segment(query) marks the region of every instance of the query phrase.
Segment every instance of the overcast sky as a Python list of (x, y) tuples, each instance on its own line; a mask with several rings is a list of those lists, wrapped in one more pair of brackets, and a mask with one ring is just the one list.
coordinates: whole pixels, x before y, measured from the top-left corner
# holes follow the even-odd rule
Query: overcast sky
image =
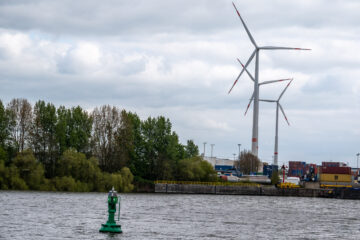
[[(244, 116), (253, 88), (250, 78), (244, 74), (230, 94), (227, 93), (241, 69), (236, 59), (246, 62), (254, 49), (232, 5), (230, 0), (110, 0), (106, 1), (88, 0), (69, 0), (57, 1), (35, 0), (1, 0), (0, 5), (0, 67), (1, 99), (5, 104), (14, 98), (25, 98), (34, 104), (38, 99), (69, 107), (79, 105), (90, 111), (97, 106), (108, 104), (136, 112), (142, 119), (162, 115), (169, 118), (183, 143), (192, 138), (203, 153), (203, 142), (207, 142), (205, 155), (210, 155), (210, 144), (214, 144), (213, 156), (232, 158), (234, 153), (238, 154), (238, 144), (244, 149), (251, 149), (252, 109)], [(356, 0), (272, 0), (234, 0), (258, 46), (268, 45), (311, 48), (313, 51), (262, 51), (260, 57), (260, 81), (293, 77), (293, 81), (281, 101), (291, 125), (287, 125), (280, 115), (279, 134), (279, 162), (302, 161), (317, 163), (324, 161), (342, 161), (356, 167), (356, 155), (360, 150), (360, 2)], [(274, 150), (275, 122), (275, 104), (260, 102), (259, 143), (259, 156), (262, 161), (271, 162)], [(260, 98), (276, 99), (287, 83), (280, 83), (260, 87)]]

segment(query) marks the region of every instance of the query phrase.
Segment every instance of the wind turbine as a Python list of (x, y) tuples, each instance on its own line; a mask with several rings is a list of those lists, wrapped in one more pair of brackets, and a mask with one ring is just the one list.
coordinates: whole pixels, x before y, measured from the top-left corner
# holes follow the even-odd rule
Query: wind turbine
[[(274, 80), (266, 81), (259, 83), (259, 86), (266, 84), (275, 83), (285, 81), (290, 81), (282, 92), (277, 100), (269, 100), (259, 99), (259, 101), (270, 102), (275, 102), (277, 103), (276, 114), (276, 122), (275, 141), (274, 160), (274, 165), (278, 165), (278, 117), (279, 107), (282, 112), (288, 124), (289, 125), (290, 125), (283, 109), (280, 103), (279, 102), (285, 92), (293, 80), (293, 78), (288, 78), (286, 79)], [(250, 72), (244, 66), (238, 58), (239, 62), (245, 70), (250, 78), (254, 81), (254, 79)], [(244, 115), (246, 115), (247, 112), (254, 98), (254, 93), (253, 93)]]
[(255, 49), (247, 61), (245, 65), (234, 82), (228, 93), (230, 93), (240, 77), (255, 56), (255, 69), (254, 88), (254, 92), (253, 96), (254, 100), (253, 120), (252, 135), (252, 153), (256, 156), (258, 156), (258, 132), (259, 110), (259, 56), (260, 50), (309, 50), (311, 49), (299, 48), (286, 47), (266, 46), (261, 47), (257, 45), (240, 14), (236, 7), (234, 3), (232, 3), (245, 29), (249, 38), (253, 45), (254, 45)]
[[(289, 81), (293, 80), (293, 78), (285, 78), (287, 79), (271, 80), (265, 81), (258, 84), (259, 86), (267, 84), (276, 83), (278, 82)], [(252, 81), (255, 81), (254, 77), (251, 74), (245, 67), (239, 59), (237, 59), (240, 64), (242, 65), (243, 69), (245, 69), (245, 70)], [(246, 115), (248, 110), (251, 105), (252, 102), (254, 98), (254, 94), (253, 92), (251, 99), (250, 97), (249, 105), (248, 103), (247, 108), (244, 115)]]
[(290, 125), (290, 124), (282, 107), (279, 101), (281, 101), (280, 100), (289, 86), (293, 80), (292, 78), (285, 88), (281, 93), (277, 100), (270, 100), (260, 99), (260, 101), (267, 102), (275, 102), (276, 104), (276, 121), (275, 134), (275, 138), (274, 157), (274, 165), (278, 165), (278, 127), (279, 109), (280, 109), (288, 125)]

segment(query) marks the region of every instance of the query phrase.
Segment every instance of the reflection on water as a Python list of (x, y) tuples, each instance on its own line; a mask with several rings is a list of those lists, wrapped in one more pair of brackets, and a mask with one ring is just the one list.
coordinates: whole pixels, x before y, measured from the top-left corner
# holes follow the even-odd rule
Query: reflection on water
[(253, 196), (209, 195), (120, 194), (122, 201), (120, 223), (122, 227), (123, 233), (119, 235), (114, 235), (98, 232), (101, 226), (107, 219), (107, 193), (68, 193), (34, 192), (0, 191), (0, 239), (252, 239), (360, 239), (360, 201), (312, 198), (275, 197)]

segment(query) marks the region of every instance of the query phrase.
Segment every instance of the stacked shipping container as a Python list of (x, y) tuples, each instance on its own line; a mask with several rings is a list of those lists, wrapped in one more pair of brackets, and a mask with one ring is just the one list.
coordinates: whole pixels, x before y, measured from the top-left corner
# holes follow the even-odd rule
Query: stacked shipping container
[(340, 167), (340, 163), (338, 162), (322, 162), (322, 167)]
[(270, 178), (271, 178), (273, 170), (274, 171), (278, 171), (278, 166), (274, 165), (265, 165), (264, 163), (263, 168), (263, 175), (265, 175), (269, 177)]
[(288, 176), (291, 177), (298, 177), (306, 179), (305, 177), (310, 173), (310, 169), (314, 169), (313, 173), (316, 177), (320, 175), (320, 181), (325, 182), (351, 182), (353, 178), (352, 177), (352, 173), (351, 168), (346, 166), (346, 164), (338, 162), (322, 162), (322, 164), (319, 168), (316, 164), (306, 164), (306, 162), (294, 161), (289, 161), (289, 165)]
[(351, 175), (351, 167), (321, 167), (321, 173), (324, 174), (344, 174)]
[(289, 161), (289, 165), (288, 174), (289, 177), (303, 177), (306, 172), (306, 162), (294, 161)]
[(351, 168), (349, 167), (344, 166), (343, 167), (341, 163), (337, 163), (331, 162), (332, 163), (327, 162), (323, 162), (322, 166), (320, 169), (320, 181), (323, 182), (352, 182), (352, 177)]

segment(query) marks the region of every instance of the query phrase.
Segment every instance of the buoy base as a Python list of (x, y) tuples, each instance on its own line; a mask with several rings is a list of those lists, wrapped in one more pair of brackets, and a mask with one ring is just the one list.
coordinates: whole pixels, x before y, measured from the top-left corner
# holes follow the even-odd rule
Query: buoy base
[(122, 233), (121, 226), (122, 225), (118, 225), (115, 223), (116, 224), (109, 223), (105, 223), (107, 224), (102, 224), (102, 226), (100, 230), (98, 231), (101, 232), (105, 232), (118, 233)]

